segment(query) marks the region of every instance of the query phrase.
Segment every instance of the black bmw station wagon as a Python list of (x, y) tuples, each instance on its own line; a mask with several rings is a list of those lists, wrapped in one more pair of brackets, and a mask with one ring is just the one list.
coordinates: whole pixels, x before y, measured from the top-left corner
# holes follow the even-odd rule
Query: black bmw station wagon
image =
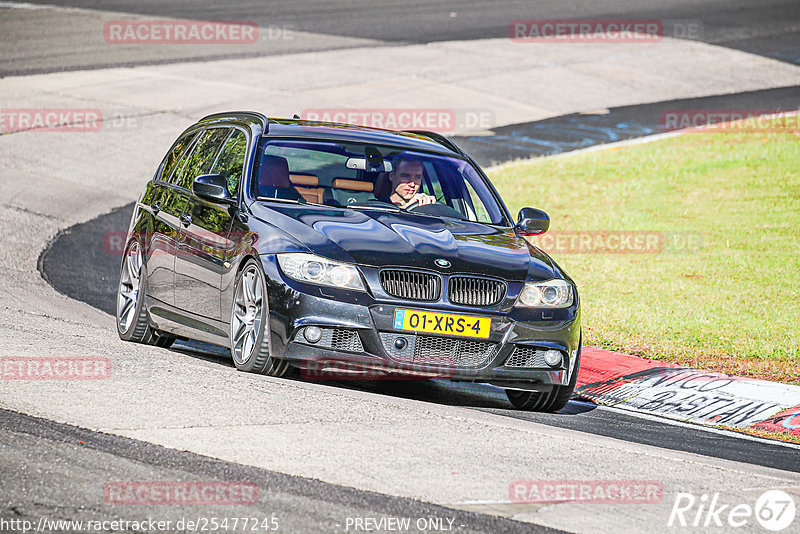
[(117, 327), (121, 339), (167, 347), (177, 338), (194, 339), (228, 347), (237, 369), (279, 377), (294, 369), (335, 367), (370, 376), (436, 378), (487, 383), (504, 388), (512, 404), (520, 409), (554, 411), (567, 404), (578, 374), (581, 346), (579, 293), (569, 276), (547, 255), (524, 238), (547, 231), (550, 218), (542, 211), (523, 207), (515, 223), (490, 181), (474, 161), (444, 136), (425, 131), (390, 131), (343, 124), (269, 118), (254, 112), (233, 112), (207, 116), (178, 136), (135, 205), (122, 263), (117, 301)]

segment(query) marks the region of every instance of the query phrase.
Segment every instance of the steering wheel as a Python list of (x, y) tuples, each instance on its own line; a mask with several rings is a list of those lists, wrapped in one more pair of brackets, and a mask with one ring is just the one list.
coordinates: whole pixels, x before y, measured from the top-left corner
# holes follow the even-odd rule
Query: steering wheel
[(418, 208), (422, 206), (418, 200), (415, 200), (415, 201), (405, 206), (403, 209), (407, 211), (414, 211), (418, 209)]
[(439, 217), (449, 217), (463, 220), (467, 220), (464, 215), (448, 205), (438, 202), (430, 204), (421, 204), (416, 201), (404, 209), (410, 212), (416, 212)]

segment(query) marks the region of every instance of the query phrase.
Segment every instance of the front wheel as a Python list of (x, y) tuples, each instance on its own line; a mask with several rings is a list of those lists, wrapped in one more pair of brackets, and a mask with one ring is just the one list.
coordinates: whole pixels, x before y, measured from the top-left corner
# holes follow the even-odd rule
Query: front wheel
[(150, 327), (144, 302), (146, 295), (146, 281), (143, 276), (143, 261), (141, 248), (138, 242), (134, 240), (129, 243), (123, 257), (120, 273), (120, 277), (117, 295), (116, 318), (118, 333), (121, 339), (134, 342), (149, 344), (164, 348), (171, 346), (175, 339), (173, 336), (158, 333)]
[(509, 400), (517, 409), (524, 410), (542, 412), (555, 412), (567, 405), (572, 396), (576, 384), (580, 361), (581, 351), (579, 347), (577, 358), (573, 370), (573, 374), (568, 385), (562, 386), (554, 386), (552, 390), (548, 392), (524, 391), (507, 389), (506, 393)]
[(278, 360), (269, 355), (268, 323), (269, 313), (266, 290), (265, 275), (261, 266), (257, 261), (250, 259), (237, 276), (230, 325), (230, 349), (236, 368), (241, 371), (265, 374), (276, 377), (284, 376), (290, 367), (288, 361)]

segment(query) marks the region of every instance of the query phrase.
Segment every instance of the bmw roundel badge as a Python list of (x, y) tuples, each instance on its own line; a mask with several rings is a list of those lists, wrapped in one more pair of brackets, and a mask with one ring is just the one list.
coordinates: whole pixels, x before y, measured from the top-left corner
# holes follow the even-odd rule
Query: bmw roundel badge
[(449, 261), (442, 259), (436, 259), (434, 263), (439, 267), (444, 268), (448, 268), (452, 265)]

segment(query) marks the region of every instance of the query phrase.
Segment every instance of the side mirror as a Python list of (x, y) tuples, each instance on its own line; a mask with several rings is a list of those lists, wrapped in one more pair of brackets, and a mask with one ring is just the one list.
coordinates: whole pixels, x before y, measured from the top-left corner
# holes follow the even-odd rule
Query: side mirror
[(206, 174), (197, 176), (194, 180), (192, 186), (193, 193), (200, 198), (215, 203), (234, 203), (236, 199), (229, 194), (227, 187), (227, 181), (222, 175), (216, 174)]
[(544, 233), (549, 229), (550, 219), (548, 215), (543, 211), (536, 209), (527, 207), (521, 209), (518, 216), (518, 222), (515, 227), (518, 233), (522, 235), (536, 235)]

